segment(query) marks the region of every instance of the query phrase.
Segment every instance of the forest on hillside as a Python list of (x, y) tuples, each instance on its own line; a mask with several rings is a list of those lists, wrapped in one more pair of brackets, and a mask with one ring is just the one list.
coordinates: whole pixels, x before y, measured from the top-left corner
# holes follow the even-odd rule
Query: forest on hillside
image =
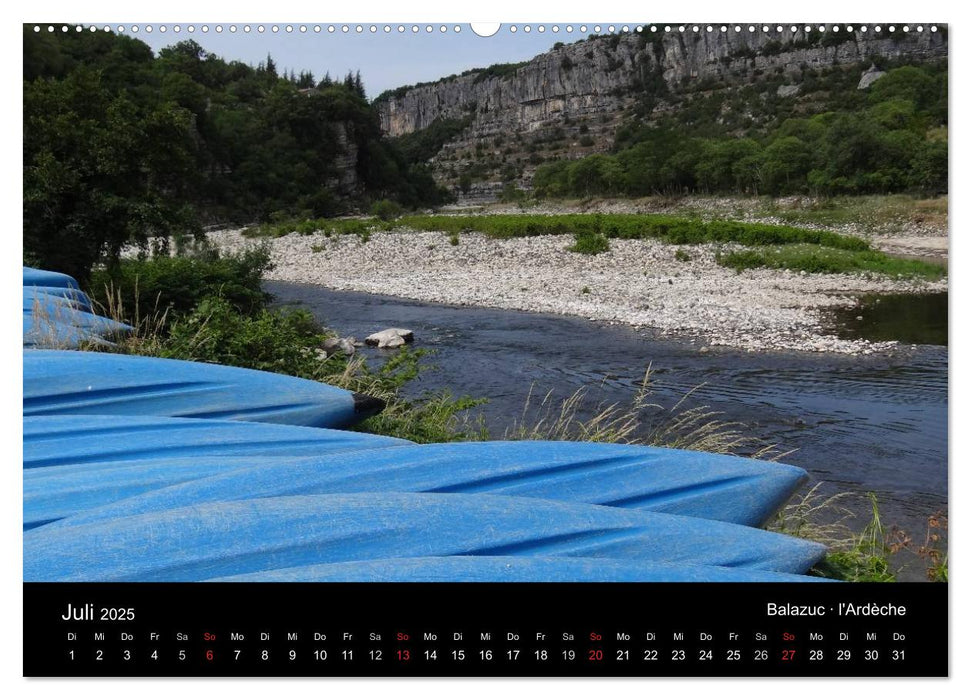
[[(640, 94), (630, 119), (617, 131), (611, 151), (573, 160), (558, 160), (541, 165), (534, 174), (533, 187), (538, 196), (641, 196), (660, 193), (796, 194), (833, 195), (911, 192), (926, 195), (946, 194), (948, 173), (948, 99), (946, 62), (892, 66), (865, 90), (857, 89), (863, 65), (805, 70), (796, 80), (780, 75), (762, 76), (746, 87), (724, 87), (712, 84), (692, 86), (681, 93), (672, 93), (658, 80), (651, 91)], [(656, 110), (662, 101), (668, 103), (663, 110)]]
[(270, 56), (257, 67), (211, 55), (190, 39), (161, 50), (157, 57), (143, 41), (107, 32), (36, 33), (24, 25), (24, 260), (85, 279), (95, 261), (116, 259), (123, 245), (157, 236), (197, 235), (207, 223), (270, 221), (283, 218), (332, 216), (365, 208), (386, 197), (407, 206), (435, 205), (447, 198), (422, 165), (408, 162), (381, 134), (378, 116), (366, 99), (359, 74), (334, 81), (327, 74), (318, 80), (309, 72), (281, 74)]

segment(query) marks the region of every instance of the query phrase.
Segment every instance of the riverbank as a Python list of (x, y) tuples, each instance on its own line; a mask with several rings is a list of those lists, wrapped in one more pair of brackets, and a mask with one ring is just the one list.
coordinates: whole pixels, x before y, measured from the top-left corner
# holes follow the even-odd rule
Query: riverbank
[[(653, 329), (661, 335), (689, 338), (701, 346), (727, 346), (751, 351), (780, 350), (866, 354), (892, 349), (896, 343), (845, 339), (831, 335), (828, 311), (856, 306), (858, 296), (868, 294), (945, 292), (947, 279), (935, 281), (856, 274), (807, 274), (787, 270), (755, 269), (737, 272), (717, 264), (716, 255), (742, 249), (734, 244), (671, 245), (652, 240), (612, 240), (608, 251), (591, 257), (566, 250), (576, 242), (572, 235), (554, 235), (499, 239), (468, 231), (454, 237), (441, 232), (379, 231), (368, 237), (291, 234), (266, 241), (275, 267), (265, 276), (269, 280), (319, 285), (336, 290), (366, 292), (436, 303), (569, 315), (599, 321)], [(210, 243), (230, 253), (259, 245), (236, 230), (209, 232)]]

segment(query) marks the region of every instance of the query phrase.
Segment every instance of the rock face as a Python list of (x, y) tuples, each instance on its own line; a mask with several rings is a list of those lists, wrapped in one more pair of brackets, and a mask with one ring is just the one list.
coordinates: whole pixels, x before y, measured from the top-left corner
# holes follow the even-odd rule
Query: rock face
[(348, 136), (348, 124), (339, 121), (335, 126), (339, 154), (334, 160), (333, 166), (336, 174), (332, 179), (325, 184), (342, 195), (353, 195), (358, 193), (359, 185), (357, 172), (358, 160), (358, 147)]
[(436, 118), (459, 118), (474, 112), (473, 130), (481, 137), (539, 128), (552, 119), (616, 112), (631, 101), (630, 91), (648, 87), (656, 75), (660, 77), (671, 90), (708, 80), (724, 84), (745, 84), (758, 75), (776, 72), (798, 77), (804, 66), (819, 68), (863, 62), (874, 56), (895, 59), (912, 57), (922, 60), (947, 57), (947, 39), (944, 31), (902, 32), (854, 32), (841, 41), (828, 31), (820, 41), (818, 29), (813, 29), (809, 41), (803, 26), (796, 31), (747, 31), (747, 26), (737, 33), (734, 28), (679, 32), (673, 27), (671, 32), (612, 35), (562, 46), (540, 55), (506, 75), (498, 76), (482, 70), (420, 86), (376, 102), (383, 131), (392, 138), (428, 127)]

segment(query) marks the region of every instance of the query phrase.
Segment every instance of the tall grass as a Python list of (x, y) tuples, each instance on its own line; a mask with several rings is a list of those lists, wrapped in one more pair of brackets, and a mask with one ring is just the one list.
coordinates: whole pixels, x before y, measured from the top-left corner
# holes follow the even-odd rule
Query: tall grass
[(667, 406), (652, 400), (651, 369), (649, 365), (630, 403), (589, 404), (587, 390), (582, 388), (562, 400), (555, 400), (552, 390), (541, 397), (536, 405), (531, 386), (521, 413), (506, 430), (503, 437), (508, 440), (573, 440), (648, 445), (725, 454), (742, 454), (764, 459), (778, 459), (788, 454), (749, 435), (743, 423), (723, 420), (723, 413), (704, 406), (687, 407), (688, 402), (701, 385), (687, 392), (672, 405)]

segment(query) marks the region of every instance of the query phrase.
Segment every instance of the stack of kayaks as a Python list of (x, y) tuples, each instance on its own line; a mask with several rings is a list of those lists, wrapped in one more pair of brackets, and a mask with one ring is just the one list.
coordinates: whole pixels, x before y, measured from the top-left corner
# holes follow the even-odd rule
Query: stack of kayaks
[[(24, 581), (800, 581), (825, 552), (822, 545), (760, 529), (807, 476), (797, 467), (729, 456), (631, 445), (557, 442), (489, 442), (418, 445), (402, 440), (342, 430), (382, 409), (381, 402), (316, 382), (232, 367), (93, 352), (24, 350)], [(80, 308), (84, 296), (67, 294), (61, 297)]]
[(84, 344), (101, 345), (128, 334), (133, 330), (130, 326), (93, 313), (90, 300), (78, 287), (77, 282), (71, 277), (64, 274), (24, 267), (23, 272), (23, 347), (66, 348), (77, 348)]

